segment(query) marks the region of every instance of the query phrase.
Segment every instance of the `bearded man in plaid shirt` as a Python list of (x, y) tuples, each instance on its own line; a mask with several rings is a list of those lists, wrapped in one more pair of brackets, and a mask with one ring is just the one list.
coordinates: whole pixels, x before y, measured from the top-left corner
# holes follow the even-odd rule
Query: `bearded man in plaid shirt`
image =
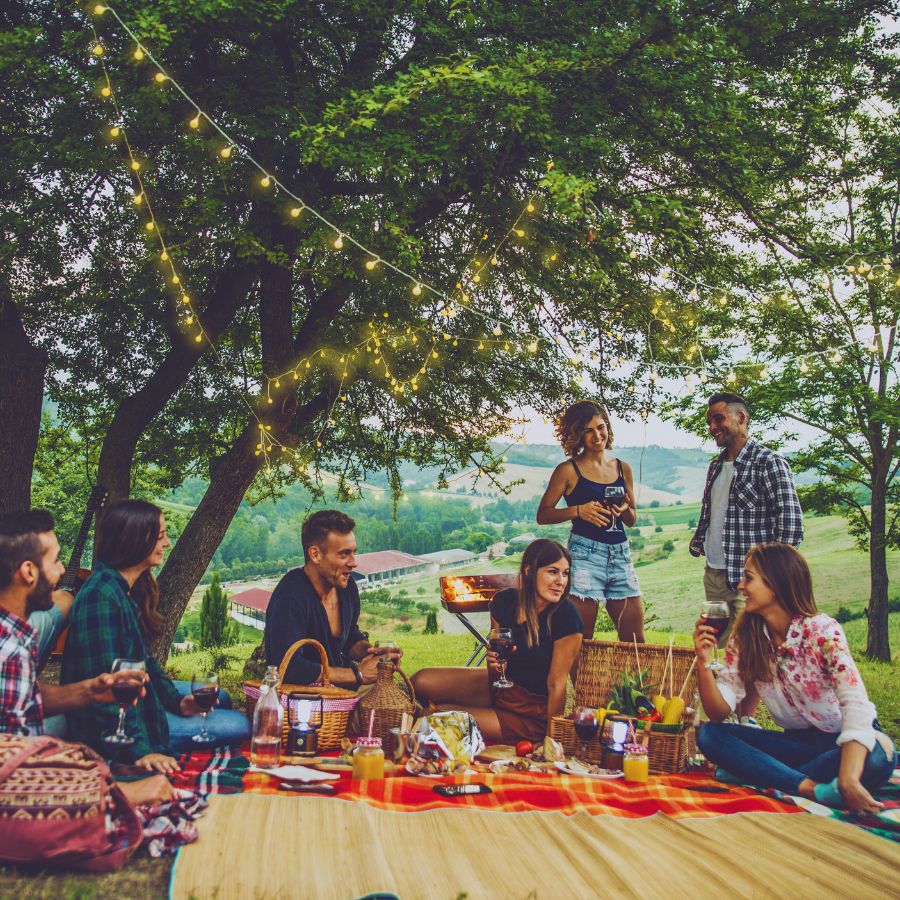
[[(44, 714), (64, 713), (92, 703), (115, 703), (111, 688), (114, 681), (134, 677), (135, 672), (106, 673), (65, 686), (38, 684), (38, 634), (27, 620), (32, 611), (49, 609), (53, 602), (51, 594), (66, 570), (59, 558), (60, 548), (55, 534), (52, 515), (42, 510), (0, 513), (0, 733), (33, 737), (43, 735)], [(164, 802), (175, 797), (171, 785), (162, 774), (123, 784), (119, 786), (131, 802), (136, 804)]]
[(748, 436), (749, 410), (747, 403), (739, 395), (722, 392), (709, 397), (707, 416), (709, 431), (722, 452), (709, 466), (698, 525), (690, 544), (691, 555), (706, 557), (704, 585), (707, 601), (725, 601), (730, 609), (729, 626), (719, 640), (721, 646), (725, 645), (738, 615), (746, 604), (736, 587), (743, 576), (744, 557), (751, 546), (764, 542), (777, 541), (799, 546), (803, 536), (802, 512), (790, 468), (785, 459)]

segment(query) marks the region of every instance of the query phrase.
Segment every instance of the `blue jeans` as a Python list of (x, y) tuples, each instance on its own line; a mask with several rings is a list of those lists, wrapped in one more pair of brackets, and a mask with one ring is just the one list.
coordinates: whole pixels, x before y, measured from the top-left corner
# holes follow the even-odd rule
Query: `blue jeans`
[[(250, 724), (244, 713), (232, 709), (232, 700), (227, 691), (220, 690), (218, 704), (207, 717), (207, 729), (214, 745), (228, 744), (237, 746), (250, 740)], [(169, 728), (171, 746), (177, 752), (185, 752), (198, 749), (198, 744), (191, 738), (200, 731), (200, 716), (183, 717), (166, 712), (166, 716)], [(187, 681), (174, 681), (175, 686), (184, 697), (191, 692), (191, 683)]]
[[(732, 724), (706, 722), (697, 732), (697, 745), (705, 757), (747, 783), (761, 789), (772, 788), (796, 796), (801, 782), (807, 778), (820, 783), (830, 782), (838, 776), (842, 749), (835, 743), (839, 734), (826, 733), (813, 728), (780, 732)], [(874, 791), (887, 782), (894, 770), (896, 753), (888, 754), (877, 740), (875, 746), (868, 754), (860, 781), (867, 790)]]
[(571, 533), (567, 544), (572, 558), (570, 592), (577, 597), (596, 600), (602, 605), (608, 600), (619, 600), (640, 596), (640, 589), (635, 569), (631, 559), (630, 548), (627, 540), (616, 544), (608, 544)]

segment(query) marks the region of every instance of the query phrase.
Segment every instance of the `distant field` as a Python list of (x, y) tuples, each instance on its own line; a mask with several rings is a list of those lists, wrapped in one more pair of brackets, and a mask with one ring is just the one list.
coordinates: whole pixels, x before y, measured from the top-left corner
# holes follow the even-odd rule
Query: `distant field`
[(639, 508), (639, 514), (652, 516), (656, 524), (662, 526), (682, 524), (686, 525), (692, 520), (698, 520), (700, 512), (700, 503), (681, 504), (656, 508), (645, 507)]

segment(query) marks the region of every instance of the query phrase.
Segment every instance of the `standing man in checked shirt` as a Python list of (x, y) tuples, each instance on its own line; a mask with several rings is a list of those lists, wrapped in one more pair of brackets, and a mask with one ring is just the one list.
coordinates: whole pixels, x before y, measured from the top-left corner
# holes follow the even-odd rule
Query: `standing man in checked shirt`
[(753, 545), (777, 540), (798, 547), (803, 537), (802, 512), (789, 465), (783, 458), (748, 436), (749, 408), (744, 399), (736, 394), (722, 392), (712, 395), (708, 401), (707, 421), (710, 433), (722, 452), (709, 466), (698, 525), (690, 544), (691, 555), (706, 557), (704, 585), (707, 601), (726, 601), (731, 611), (729, 627), (719, 638), (719, 644), (724, 647), (745, 601), (736, 588), (742, 577), (745, 554)]

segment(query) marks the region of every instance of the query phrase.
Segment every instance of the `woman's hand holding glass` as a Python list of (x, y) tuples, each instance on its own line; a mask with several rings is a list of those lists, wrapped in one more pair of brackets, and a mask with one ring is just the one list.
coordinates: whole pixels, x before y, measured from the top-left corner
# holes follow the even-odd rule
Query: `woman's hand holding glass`
[(699, 662), (705, 665), (709, 663), (713, 656), (714, 650), (717, 646), (716, 630), (706, 624), (706, 617), (702, 614), (695, 624), (695, 629), (693, 633), (693, 638), (695, 653)]
[(603, 504), (598, 501), (588, 501), (578, 506), (577, 514), (578, 518), (595, 525), (599, 527), (607, 527), (612, 520), (612, 513)]

